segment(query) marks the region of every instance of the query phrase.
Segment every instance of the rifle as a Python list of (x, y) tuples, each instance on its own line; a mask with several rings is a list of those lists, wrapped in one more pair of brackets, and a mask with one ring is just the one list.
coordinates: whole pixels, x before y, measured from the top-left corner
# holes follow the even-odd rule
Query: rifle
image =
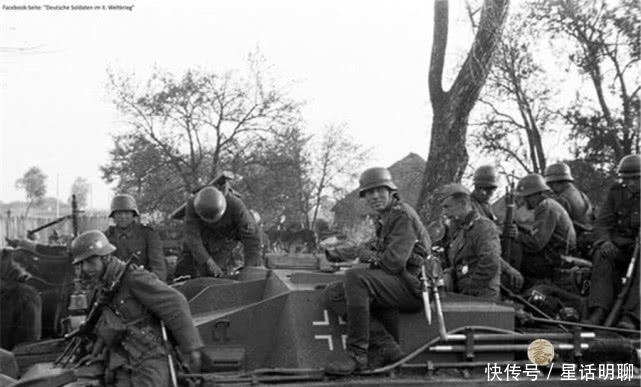
[(514, 182), (510, 180), (509, 185), (506, 189), (505, 199), (506, 209), (504, 220), (503, 231), (501, 238), (502, 257), (507, 262), (519, 270), (520, 266), (520, 257), (521, 255), (520, 246), (514, 239), (507, 236), (508, 231), (511, 227), (514, 221), (515, 204), (514, 187)]
[[(200, 186), (191, 192), (192, 195), (197, 193), (201, 189), (207, 186), (213, 186), (219, 189), (224, 194), (233, 188), (229, 186), (228, 182), (234, 179), (234, 175), (228, 171), (223, 171), (203, 186)], [(187, 203), (185, 202), (170, 214), (170, 218), (173, 219), (179, 220), (184, 218), (186, 213), (186, 207)]]
[(165, 323), (161, 319), (161, 331), (163, 343), (165, 347), (167, 354), (167, 358), (170, 375), (171, 383), (171, 387), (178, 387), (177, 377), (175, 368), (174, 364), (174, 360), (172, 356), (172, 348), (169, 340)]
[(27, 237), (31, 238), (34, 234), (46, 228), (50, 227), (63, 221), (68, 219), (72, 219), (72, 225), (74, 238), (78, 236), (79, 231), (78, 220), (78, 216), (82, 211), (79, 210), (77, 204), (76, 196), (75, 193), (72, 197), (72, 214), (63, 216), (45, 224), (31, 230), (27, 230)]
[(61, 364), (63, 368), (74, 358), (82, 358), (75, 355), (81, 346), (86, 343), (88, 338), (93, 332), (105, 306), (107, 306), (113, 299), (118, 291), (129, 268), (138, 256), (135, 252), (127, 261), (124, 268), (111, 283), (108, 287), (94, 297), (94, 302), (91, 307), (84, 322), (75, 330), (64, 336), (65, 339), (71, 340), (61, 355), (55, 360), (54, 365)]
[(626, 276), (622, 280), (622, 289), (618, 295), (610, 312), (603, 325), (607, 327), (612, 325), (617, 317), (624, 302), (629, 292), (633, 282), (633, 277), (635, 274), (635, 267), (638, 259), (640, 246), (640, 240), (641, 234), (636, 236), (634, 251), (626, 272)]

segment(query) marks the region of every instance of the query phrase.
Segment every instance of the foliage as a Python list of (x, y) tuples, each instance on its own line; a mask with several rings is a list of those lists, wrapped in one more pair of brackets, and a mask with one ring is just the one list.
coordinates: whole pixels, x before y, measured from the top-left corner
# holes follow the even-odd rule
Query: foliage
[(72, 199), (72, 195), (75, 195), (78, 207), (78, 208), (82, 209), (87, 207), (88, 203), (88, 197), (91, 187), (87, 179), (81, 177), (77, 177), (74, 181), (71, 188), (71, 193), (68, 202), (71, 203)]
[(25, 211), (24, 216), (27, 216), (29, 210), (32, 204), (38, 204), (44, 197), (47, 190), (45, 181), (47, 177), (39, 167), (34, 166), (27, 170), (22, 177), (17, 180), (15, 184), (16, 188), (24, 190), (29, 204)]

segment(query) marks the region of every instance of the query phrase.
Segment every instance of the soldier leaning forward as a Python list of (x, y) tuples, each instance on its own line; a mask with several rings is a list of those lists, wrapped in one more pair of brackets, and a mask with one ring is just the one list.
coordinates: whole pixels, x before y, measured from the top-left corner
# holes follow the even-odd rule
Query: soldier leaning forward
[(163, 255), (161, 242), (158, 233), (152, 228), (137, 222), (134, 219), (140, 215), (136, 205), (135, 199), (130, 195), (125, 194), (115, 195), (112, 201), (110, 217), (114, 220), (115, 226), (111, 226), (104, 232), (109, 240), (117, 249), (114, 255), (126, 262), (133, 253), (140, 254), (136, 263), (157, 275), (162, 281), (166, 281), (167, 275), (166, 263)]
[[(163, 344), (160, 328), (160, 320), (164, 322), (176, 341), (182, 353), (188, 356), (192, 371), (198, 372), (200, 367), (200, 349), (204, 345), (194, 325), (187, 301), (181, 293), (162, 282), (156, 276), (141, 268), (133, 267), (125, 276), (115, 296), (104, 309), (96, 326), (97, 340), (92, 351), (93, 355), (104, 354), (106, 369), (105, 377), (107, 385), (124, 386), (168, 386), (170, 377), (169, 373), (166, 349)], [(74, 264), (81, 266), (82, 273), (90, 279), (94, 285), (94, 294), (101, 294), (100, 289), (109, 286), (125, 267), (124, 263), (111, 255), (116, 249), (100, 231), (92, 230), (79, 235), (72, 243), (70, 249)]]
[[(593, 267), (588, 305), (590, 309), (590, 315), (587, 322), (593, 324), (599, 324), (603, 322), (621, 288), (621, 277), (625, 276), (633, 254), (635, 241), (639, 234), (640, 216), (640, 198), (641, 156), (637, 155), (628, 155), (623, 158), (619, 164), (617, 172), (622, 181), (614, 184), (610, 188), (605, 201), (601, 207), (594, 225), (595, 253), (593, 260)], [(633, 281), (627, 297), (622, 307), (622, 316), (617, 326), (628, 329), (639, 329), (639, 262), (637, 262), (636, 269), (627, 281)]]
[(416, 311), (421, 307), (420, 284), (417, 274), (423, 259), (426, 258), (431, 245), (429, 237), (416, 212), (408, 204), (401, 202), (396, 193), (397, 189), (388, 170), (384, 168), (371, 168), (361, 173), (359, 195), (365, 198), (369, 207), (377, 213), (375, 242), (358, 251), (360, 262), (370, 262), (368, 267), (352, 268), (346, 272), (344, 280), (330, 284), (325, 290), (324, 294), (327, 308), (347, 319), (347, 347), (345, 356), (327, 364), (326, 373), (346, 375), (368, 367), (368, 352), (376, 348), (381, 364), (390, 363), (402, 357), (403, 353), (393, 333), (397, 331), (397, 317), (388, 319), (390, 315), (398, 317), (398, 311)]
[(187, 201), (185, 220), (185, 244), (192, 256), (183, 256), (183, 261), (178, 269), (183, 275), (185, 270), (191, 274), (204, 275), (219, 277), (227, 274), (234, 263), (234, 251), (239, 242), (243, 244), (243, 250), (245, 266), (259, 266), (261, 262), (261, 243), (257, 226), (253, 217), (242, 201), (231, 191), (225, 195), (214, 187), (209, 186), (202, 189), (192, 198)]

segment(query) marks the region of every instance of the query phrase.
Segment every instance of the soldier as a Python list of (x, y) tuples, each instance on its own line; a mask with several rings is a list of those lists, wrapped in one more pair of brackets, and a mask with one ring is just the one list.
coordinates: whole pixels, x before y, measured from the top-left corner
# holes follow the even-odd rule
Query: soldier
[(185, 244), (192, 255), (182, 258), (191, 262), (183, 262), (181, 267), (192, 266), (196, 275), (206, 275), (216, 277), (220, 277), (230, 272), (234, 262), (233, 250), (238, 244), (242, 242), (245, 266), (259, 266), (261, 261), (261, 241), (254, 218), (237, 195), (231, 191), (225, 195), (215, 187), (209, 186), (203, 188), (187, 202), (185, 220)]
[(476, 169), (473, 179), (474, 189), (471, 195), (471, 203), (474, 209), (481, 215), (486, 217), (495, 223), (498, 223), (498, 219), (493, 211), (489, 201), (496, 190), (498, 186), (496, 172), (494, 167), (490, 165), (485, 165)]
[[(119, 386), (168, 386), (170, 378), (166, 348), (161, 338), (161, 320), (173, 335), (181, 351), (189, 360), (190, 370), (196, 372), (200, 370), (202, 341), (194, 325), (187, 301), (183, 295), (163, 282), (146, 270), (133, 266), (125, 276), (115, 296), (103, 310), (96, 327), (97, 340), (92, 352), (97, 358), (90, 357), (83, 359), (81, 363), (99, 359), (106, 351), (105, 363), (107, 384)], [(98, 229), (82, 233), (71, 242), (70, 251), (74, 265), (79, 265), (83, 274), (93, 285), (95, 294), (112, 282), (125, 267), (124, 263), (112, 255), (117, 250)]]
[[(621, 277), (625, 275), (633, 253), (635, 240), (639, 233), (640, 214), (639, 209), (640, 196), (641, 156), (634, 154), (625, 156), (619, 163), (617, 171), (618, 175), (621, 180), (610, 187), (606, 199), (597, 216), (594, 227), (595, 251), (588, 304), (590, 311), (588, 322), (592, 324), (601, 324), (604, 320), (607, 313), (613, 305), (615, 297), (620, 289)], [(637, 262), (635, 275), (627, 281), (634, 281), (627, 298), (622, 307), (622, 316), (617, 325), (621, 328), (632, 329), (639, 329), (639, 263)]]
[(139, 257), (136, 263), (144, 267), (159, 277), (162, 281), (166, 281), (167, 275), (166, 265), (159, 236), (157, 232), (149, 226), (140, 223), (135, 220), (140, 216), (135, 200), (131, 195), (125, 194), (114, 195), (111, 205), (111, 212), (109, 216), (114, 220), (115, 225), (110, 226), (105, 232), (105, 234), (111, 243), (116, 246), (115, 256), (125, 261), (130, 257), (132, 253), (138, 253)]
[(444, 216), (449, 220), (449, 242), (446, 248), (449, 267), (444, 273), (447, 285), (449, 279), (454, 291), (463, 294), (487, 298), (495, 301), (499, 301), (500, 291), (500, 257), (501, 251), (499, 235), (494, 223), (488, 218), (483, 216), (473, 208), (469, 191), (461, 185), (453, 183), (442, 187), (440, 201)]
[(517, 185), (516, 194), (520, 201), (530, 210), (534, 210), (534, 223), (531, 231), (519, 233), (515, 224), (506, 229), (510, 236), (521, 244), (523, 253), (521, 261), (520, 270), (526, 281), (525, 286), (529, 287), (552, 279), (554, 269), (559, 267), (562, 254), (568, 254), (576, 247), (576, 234), (570, 218), (568, 214), (559, 203), (546, 196), (550, 189), (546, 184), (542, 176), (538, 174), (530, 174), (521, 179)]
[(593, 207), (587, 195), (579, 190), (574, 186), (570, 168), (566, 163), (557, 163), (547, 167), (545, 173), (545, 181), (555, 194), (554, 198), (566, 209), (575, 226), (575, 230), (578, 233), (591, 230), (594, 216), (593, 211)]
[(345, 273), (344, 280), (330, 284), (324, 291), (327, 308), (347, 319), (347, 352), (345, 357), (330, 362), (326, 368), (328, 374), (348, 375), (368, 367), (368, 351), (377, 348), (382, 364), (394, 362), (403, 356), (402, 350), (392, 335), (375, 312), (379, 310), (416, 311), (421, 307), (419, 272), (422, 260), (426, 258), (431, 246), (429, 237), (417, 214), (412, 207), (401, 201), (397, 194), (397, 186), (392, 182), (390, 172), (384, 168), (370, 168), (363, 172), (360, 178), (359, 195), (377, 215), (376, 222), (376, 240), (366, 248), (359, 248), (358, 255), (360, 262), (369, 262), (369, 266), (352, 268)]

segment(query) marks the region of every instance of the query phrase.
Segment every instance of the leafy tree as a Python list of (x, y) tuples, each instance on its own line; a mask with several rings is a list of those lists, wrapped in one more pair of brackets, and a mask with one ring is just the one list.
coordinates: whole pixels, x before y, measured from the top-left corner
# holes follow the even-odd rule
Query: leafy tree
[(87, 207), (88, 203), (88, 195), (90, 191), (91, 187), (87, 179), (81, 177), (77, 177), (74, 181), (71, 188), (71, 193), (68, 202), (71, 203), (73, 194), (74, 196), (75, 194), (78, 208), (82, 209)]
[(484, 0), (477, 31), (471, 48), (457, 76), (449, 90), (444, 91), (442, 81), (447, 43), (449, 6), (448, 1), (434, 1), (434, 24), (433, 41), (429, 74), (429, 89), (433, 115), (429, 153), (417, 206), (422, 218), (426, 220), (436, 216), (433, 191), (444, 184), (460, 180), (468, 161), (468, 154), (466, 148), (467, 122), (470, 112), (474, 106), (490, 69), (493, 54), (500, 39), (508, 8), (509, 0)]
[(34, 166), (27, 170), (23, 176), (16, 181), (16, 188), (25, 190), (26, 198), (29, 202), (24, 214), (26, 216), (33, 203), (37, 204), (43, 199), (46, 193), (46, 179), (47, 177), (39, 167)]

